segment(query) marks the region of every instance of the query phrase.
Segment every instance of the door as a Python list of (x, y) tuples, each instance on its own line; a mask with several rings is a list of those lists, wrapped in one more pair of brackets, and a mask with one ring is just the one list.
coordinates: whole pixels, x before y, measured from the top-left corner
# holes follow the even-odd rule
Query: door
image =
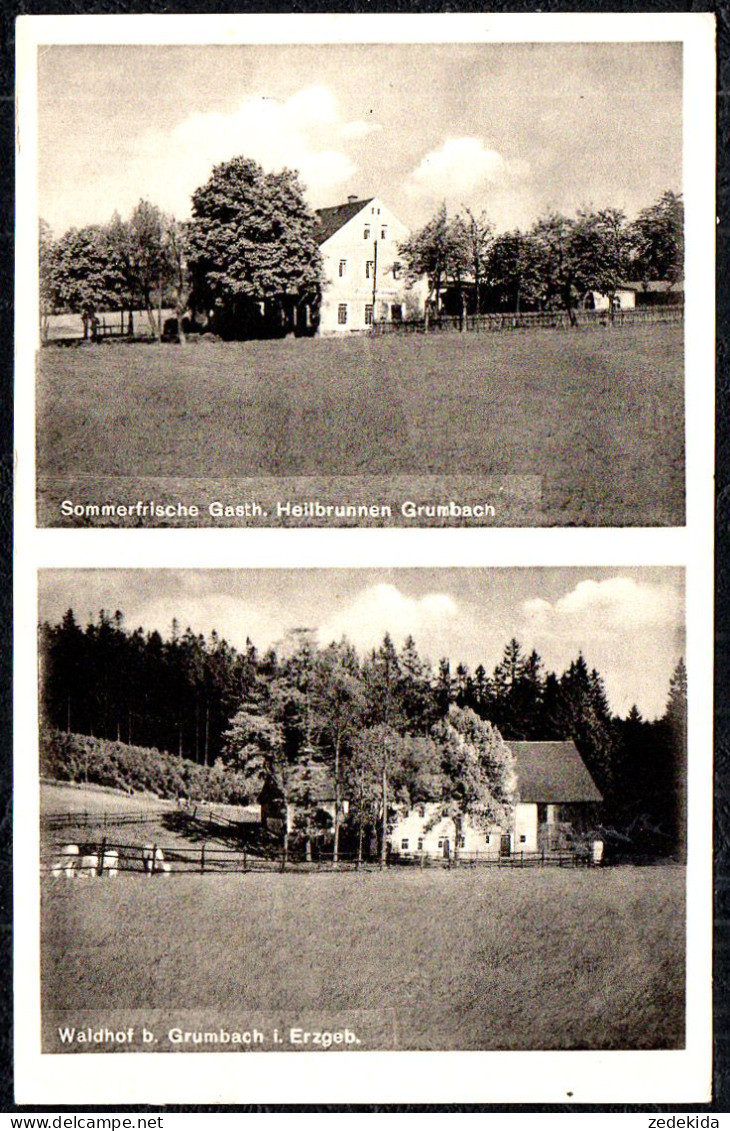
[(450, 842), (448, 838), (445, 838), (443, 844), (443, 856), (446, 860), (450, 859)]
[(500, 857), (509, 857), (511, 854), (511, 845), (510, 834), (502, 834), (500, 840)]

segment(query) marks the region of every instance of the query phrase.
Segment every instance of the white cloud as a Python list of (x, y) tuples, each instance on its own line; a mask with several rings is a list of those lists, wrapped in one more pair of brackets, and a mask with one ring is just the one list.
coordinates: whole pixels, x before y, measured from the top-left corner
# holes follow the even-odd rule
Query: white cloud
[(621, 634), (639, 629), (675, 629), (680, 625), (683, 611), (681, 594), (671, 585), (650, 584), (619, 576), (602, 581), (586, 580), (579, 582), (574, 589), (553, 603), (541, 598), (534, 598), (523, 603), (522, 612), (528, 625), (536, 631), (562, 634), (575, 632), (576, 627), (592, 628), (603, 634)]
[(426, 654), (432, 649), (440, 655), (438, 643), (444, 631), (451, 627), (459, 614), (458, 604), (446, 593), (432, 593), (416, 599), (405, 595), (393, 584), (382, 583), (365, 588), (345, 610), (332, 616), (319, 627), (319, 638), (322, 645), (345, 635), (358, 649), (365, 650), (378, 646), (388, 631), (398, 648), (409, 634), (414, 636), (422, 654)]
[(426, 154), (411, 174), (406, 187), (410, 195), (416, 197), (441, 198), (459, 202), (470, 199), (476, 193), (526, 175), (530, 168), (524, 163), (508, 163), (500, 153), (493, 149), (486, 147), (481, 138), (464, 136), (447, 139), (439, 149), (435, 149)]
[[(206, 182), (214, 165), (240, 154), (253, 159), (269, 171), (278, 171), (284, 167), (297, 170), (310, 195), (324, 198), (334, 194), (358, 169), (347, 151), (348, 145), (378, 128), (374, 123), (344, 120), (335, 95), (325, 86), (309, 85), (283, 101), (259, 95), (248, 95), (231, 114), (195, 112), (169, 131), (149, 130), (143, 137), (133, 159), (127, 163), (122, 177), (101, 172), (87, 186), (78, 186), (76, 211), (83, 217), (79, 221), (74, 214), (73, 222), (105, 221), (115, 208), (125, 215), (141, 197), (148, 198), (180, 218), (189, 216), (191, 192)], [(102, 206), (103, 215), (94, 214)]]

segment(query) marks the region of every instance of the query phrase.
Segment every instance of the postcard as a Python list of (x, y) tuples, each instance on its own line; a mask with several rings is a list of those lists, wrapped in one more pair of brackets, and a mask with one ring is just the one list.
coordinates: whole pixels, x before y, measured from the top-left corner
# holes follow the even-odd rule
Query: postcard
[(711, 1079), (714, 258), (714, 21), (710, 15), (298, 15), (19, 18), (18, 23), (15, 694), (15, 1074), (19, 1104), (706, 1103)]

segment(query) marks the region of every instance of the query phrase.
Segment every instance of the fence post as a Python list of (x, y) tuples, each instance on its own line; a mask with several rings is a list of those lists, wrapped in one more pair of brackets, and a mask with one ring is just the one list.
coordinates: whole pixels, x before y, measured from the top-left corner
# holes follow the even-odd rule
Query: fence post
[(106, 843), (107, 843), (105, 835), (101, 842), (99, 855), (99, 859), (97, 867), (97, 876), (103, 876)]
[(151, 864), (151, 874), (154, 875), (156, 868), (156, 861), (157, 843), (154, 843), (153, 848)]
[(205, 842), (202, 843), (201, 850), (200, 871), (202, 875), (205, 870)]
[(245, 849), (244, 848), (243, 855), (243, 872), (245, 873), (247, 869), (247, 854)]

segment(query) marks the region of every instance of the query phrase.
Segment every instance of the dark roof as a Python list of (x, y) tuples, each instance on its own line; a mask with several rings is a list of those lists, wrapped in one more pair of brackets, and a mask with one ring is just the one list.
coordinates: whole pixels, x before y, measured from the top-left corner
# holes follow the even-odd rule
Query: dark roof
[[(312, 801), (321, 803), (334, 801), (336, 793), (334, 781), (327, 770), (320, 765), (316, 765), (315, 772), (309, 786), (309, 791)], [(272, 780), (267, 777), (257, 797), (258, 803), (266, 805), (271, 801), (275, 804), (284, 802), (281, 792)]]
[(318, 242), (323, 243), (333, 235), (367, 205), (374, 197), (361, 200), (349, 201), (343, 204), (327, 208), (317, 210), (316, 215), (319, 221), (319, 230), (317, 234)]
[(508, 741), (507, 743), (515, 758), (520, 801), (528, 803), (565, 803), (602, 801), (602, 796), (595, 784), (573, 741)]
[(620, 289), (631, 289), (638, 292), (649, 293), (682, 293), (684, 290), (684, 280), (681, 279), (674, 282), (668, 280), (638, 281), (628, 281), (620, 284)]

